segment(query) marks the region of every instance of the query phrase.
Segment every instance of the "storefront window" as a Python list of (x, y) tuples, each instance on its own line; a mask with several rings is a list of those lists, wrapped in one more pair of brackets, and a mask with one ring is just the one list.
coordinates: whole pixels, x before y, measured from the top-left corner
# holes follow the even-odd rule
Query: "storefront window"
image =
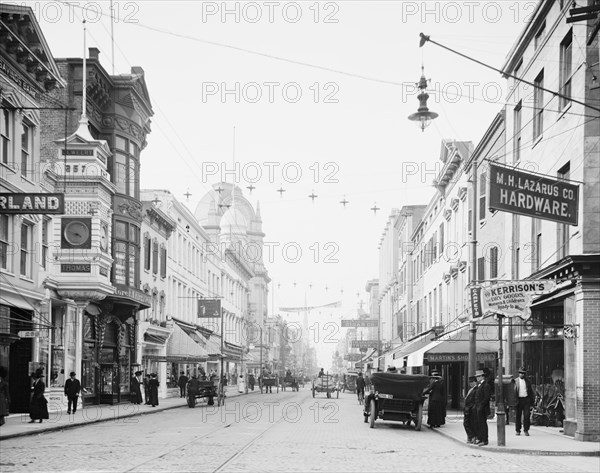
[(55, 387), (64, 386), (65, 378), (64, 370), (65, 364), (64, 339), (65, 315), (66, 306), (59, 306), (57, 307), (53, 307), (52, 314), (52, 325), (54, 329), (51, 332), (51, 348), (50, 371), (50, 387)]
[(81, 378), (80, 378), (83, 394), (96, 394), (96, 372), (95, 368), (96, 348), (96, 336), (94, 327), (93, 318), (88, 315), (84, 315), (83, 320), (83, 339), (84, 341), (82, 349), (82, 367)]
[(113, 369), (112, 365), (110, 366), (106, 366), (102, 367), (101, 372), (101, 392), (105, 394), (113, 394), (113, 385), (117, 382), (114, 376)]
[(169, 388), (173, 388), (177, 387), (177, 382), (179, 370), (179, 365), (176, 363), (168, 363), (167, 366), (167, 387)]
[(83, 345), (82, 358), (82, 362), (81, 385), (83, 394), (95, 394), (95, 376), (94, 361), (95, 343), (91, 343), (86, 341)]
[(129, 347), (121, 346), (120, 365), (120, 394), (130, 394), (130, 379), (131, 375), (130, 370), (130, 358)]
[(77, 323), (76, 320), (77, 313), (75, 307), (67, 307), (67, 317), (65, 327), (64, 351), (65, 357), (64, 367), (65, 375), (65, 381), (68, 377), (70, 372), (74, 371), (78, 374), (75, 364), (76, 362), (76, 343), (77, 345), (76, 328)]

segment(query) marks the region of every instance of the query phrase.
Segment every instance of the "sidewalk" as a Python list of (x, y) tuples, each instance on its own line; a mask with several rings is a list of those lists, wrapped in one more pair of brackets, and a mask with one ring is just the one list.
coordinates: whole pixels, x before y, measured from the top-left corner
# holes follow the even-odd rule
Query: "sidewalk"
[[(142, 415), (150, 414), (175, 408), (188, 407), (185, 399), (177, 397), (159, 399), (159, 405), (155, 407), (147, 405), (136, 405), (128, 403), (113, 405), (90, 405), (78, 409), (75, 415), (69, 415), (64, 411), (50, 411), (48, 420), (29, 424), (30, 419), (28, 413), (12, 414), (5, 418), (6, 423), (0, 427), (0, 440), (24, 436), (35, 435), (46, 432), (60, 430), (98, 422), (116, 421), (120, 419)], [(227, 386), (226, 400), (243, 395), (237, 392), (237, 386)], [(249, 391), (248, 395), (260, 394), (260, 390), (255, 388), (255, 392)], [(203, 408), (204, 402), (200, 400), (197, 408)]]
[[(496, 418), (488, 421), (488, 427), (489, 445), (480, 447), (466, 444), (466, 436), (463, 425), (463, 416), (457, 415), (447, 417), (445, 425), (439, 428), (433, 429), (437, 433), (473, 449), (532, 455), (551, 455), (600, 456), (600, 443), (577, 441), (561, 433), (560, 428), (531, 426), (529, 437), (522, 435), (516, 436), (514, 424), (506, 425), (505, 430), (505, 447), (498, 446), (497, 439), (497, 429)], [(428, 429), (427, 425), (423, 422), (423, 429)]]

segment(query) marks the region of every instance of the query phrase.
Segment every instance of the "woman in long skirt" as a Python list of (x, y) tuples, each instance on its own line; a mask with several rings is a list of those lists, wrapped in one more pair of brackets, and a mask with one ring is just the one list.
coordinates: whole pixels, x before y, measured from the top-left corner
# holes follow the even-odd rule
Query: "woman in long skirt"
[(28, 423), (34, 423), (37, 419), (41, 424), (43, 419), (49, 419), (49, 416), (47, 406), (47, 400), (44, 395), (45, 389), (45, 385), (42, 379), (43, 371), (39, 369), (34, 374), (35, 381), (31, 389), (32, 391), (32, 396), (30, 402), (30, 415), (31, 421)]
[(431, 383), (429, 387), (426, 391), (429, 395), (428, 410), (428, 418), (427, 423), (430, 428), (435, 428), (445, 424), (446, 408), (446, 403), (445, 384), (443, 379), (436, 370), (432, 374)]
[(149, 396), (150, 400), (150, 404), (154, 407), (159, 404), (158, 397), (158, 392), (159, 382), (155, 373), (152, 373), (150, 381), (148, 383)]

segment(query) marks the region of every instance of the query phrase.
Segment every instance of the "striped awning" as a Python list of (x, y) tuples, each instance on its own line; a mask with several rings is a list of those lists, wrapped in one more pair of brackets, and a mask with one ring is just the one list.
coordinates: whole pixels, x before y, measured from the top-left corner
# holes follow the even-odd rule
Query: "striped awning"
[(208, 355), (207, 351), (181, 328), (179, 324), (175, 323), (173, 326), (173, 333), (169, 339), (167, 346), (167, 359), (172, 358), (174, 362), (204, 362), (208, 360)]

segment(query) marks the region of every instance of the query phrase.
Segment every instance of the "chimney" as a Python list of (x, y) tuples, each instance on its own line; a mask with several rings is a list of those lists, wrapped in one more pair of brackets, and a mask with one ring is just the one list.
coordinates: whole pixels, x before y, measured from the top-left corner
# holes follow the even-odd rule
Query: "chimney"
[(99, 60), (99, 56), (100, 52), (98, 48), (94, 47), (90, 47), (89, 49), (88, 47), (89, 55), (89, 59), (98, 60)]

